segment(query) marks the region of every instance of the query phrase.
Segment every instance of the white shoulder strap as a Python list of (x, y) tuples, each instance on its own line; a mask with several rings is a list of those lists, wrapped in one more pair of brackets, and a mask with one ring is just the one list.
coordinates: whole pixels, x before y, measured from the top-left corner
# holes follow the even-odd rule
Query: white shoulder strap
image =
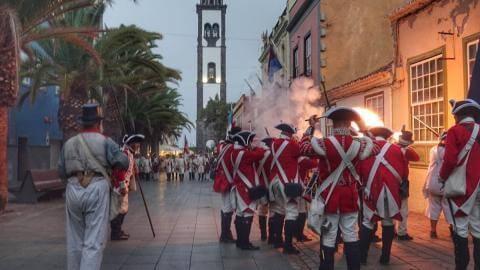
[(460, 164), (465, 157), (470, 151), (474, 144), (478, 135), (480, 129), (478, 124), (474, 124), (474, 127), (471, 135), (468, 141), (462, 150), (459, 154), (457, 163)]
[(92, 153), (90, 148), (86, 142), (81, 134), (80, 133), (77, 137), (84, 150), (85, 153), (88, 159), (89, 160), (93, 162), (100, 171), (100, 172), (110, 183), (110, 177), (104, 167)]
[(338, 141), (333, 135), (332, 137), (330, 137), (332, 143), (341, 157), (343, 162), (349, 170), (354, 178), (355, 178), (358, 182), (360, 178), (357, 172), (355, 167), (352, 163), (353, 158), (357, 155), (360, 149), (360, 143), (353, 141), (348, 150), (346, 154), (343, 148)]
[(375, 158), (374, 164), (373, 165), (371, 169), (368, 177), (367, 184), (365, 188), (365, 192), (366, 196), (369, 196), (372, 183), (373, 183), (374, 176), (375, 176), (380, 164), (382, 163), (382, 159), (384, 159), (384, 156), (388, 150), (391, 146), (391, 144), (389, 143), (385, 143), (381, 150), (381, 151)]
[(288, 145), (288, 141), (286, 139), (281, 145), (276, 153), (273, 145), (271, 146), (272, 150), (273, 160), (271, 166), (271, 170), (276, 165), (280, 174), (281, 177), (285, 183), (289, 182), (289, 180), (283, 168), (278, 159)]
[[(244, 183), (248, 188), (253, 188), (253, 186), (248, 179), (239, 169), (240, 164), (243, 158), (245, 151), (240, 151), (235, 161), (234, 170), (234, 177), (238, 175), (238, 176)], [(257, 186), (259, 185), (258, 174), (255, 173), (255, 183)]]

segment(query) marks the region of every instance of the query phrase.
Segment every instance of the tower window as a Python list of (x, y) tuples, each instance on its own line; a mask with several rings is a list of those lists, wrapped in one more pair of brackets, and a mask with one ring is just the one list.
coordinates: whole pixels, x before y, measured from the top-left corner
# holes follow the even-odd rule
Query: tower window
[(204, 30), (204, 37), (207, 39), (212, 37), (212, 27), (208, 22), (206, 25), (205, 23)]
[(219, 38), (219, 26), (216, 22), (214, 25), (213, 23), (213, 38)]
[(209, 63), (208, 64), (208, 83), (215, 83), (216, 81), (216, 67), (215, 63), (211, 62)]

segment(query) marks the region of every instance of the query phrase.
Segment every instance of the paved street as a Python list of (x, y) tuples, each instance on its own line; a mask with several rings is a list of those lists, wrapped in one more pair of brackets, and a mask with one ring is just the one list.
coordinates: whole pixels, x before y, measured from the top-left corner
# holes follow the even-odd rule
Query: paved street
[[(132, 194), (130, 212), (127, 216), (124, 228), (131, 236), (130, 240), (121, 242), (109, 242), (105, 253), (103, 269), (207, 269), (211, 270), (222, 269), (316, 269), (318, 265), (318, 239), (307, 244), (297, 245), (302, 251), (302, 256), (286, 256), (258, 241), (258, 226), (254, 225), (252, 239), (256, 244), (261, 244), (261, 251), (255, 252), (238, 251), (234, 245), (222, 245), (218, 244), (220, 197), (211, 191), (211, 183), (187, 182), (182, 183), (152, 182), (143, 183), (157, 234), (156, 239), (152, 237), (139, 193)], [(0, 217), (0, 269), (65, 269), (64, 207), (62, 198), (34, 205), (21, 205), (13, 204), (9, 207), (15, 211)], [(378, 245), (370, 250), (369, 267), (361, 269), (453, 269), (452, 247), (448, 238), (448, 231), (443, 221), (439, 224), (440, 239), (431, 242), (428, 236), (428, 221), (421, 214), (411, 214), (410, 233), (415, 236), (415, 241), (408, 243), (394, 242), (392, 265), (384, 268), (380, 267), (377, 262), (379, 255)], [(346, 269), (341, 246), (337, 255), (337, 269)]]

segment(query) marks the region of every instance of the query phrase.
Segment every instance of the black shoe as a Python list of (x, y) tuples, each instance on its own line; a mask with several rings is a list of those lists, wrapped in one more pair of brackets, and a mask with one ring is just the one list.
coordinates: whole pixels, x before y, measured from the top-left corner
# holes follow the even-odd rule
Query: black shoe
[(381, 265), (388, 265), (390, 262), (390, 258), (391, 248), (394, 237), (394, 226), (382, 226), (382, 253), (379, 261)]
[(121, 234), (116, 234), (118, 235), (111, 235), (111, 240), (114, 241), (124, 241), (129, 239), (129, 237), (125, 235)]
[(121, 233), (123, 235), (127, 237), (128, 239), (130, 236), (130, 235), (122, 230)]
[(407, 234), (405, 235), (399, 235), (397, 236), (397, 240), (402, 241), (409, 241), (413, 240), (413, 236), (412, 238), (411, 236)]

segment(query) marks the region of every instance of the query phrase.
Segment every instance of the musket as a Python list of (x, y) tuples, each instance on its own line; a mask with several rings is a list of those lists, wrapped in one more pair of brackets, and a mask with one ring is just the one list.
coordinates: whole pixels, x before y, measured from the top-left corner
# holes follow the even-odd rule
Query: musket
[[(147, 216), (149, 222), (153, 237), (155, 238), (155, 233), (153, 225), (149, 211), (148, 207), (143, 191), (140, 181), (136, 181), (137, 185), (138, 184), (143, 202)], [(122, 115), (117, 97), (115, 91), (113, 91), (112, 90), (115, 101), (116, 108), (120, 118), (122, 125), (124, 133), (126, 133), (126, 126), (124, 121)], [(112, 84), (110, 78), (108, 78), (110, 86), (113, 90)]]
[(331, 108), (331, 106), (328, 96), (326, 86), (324, 81), (322, 79), (321, 81), (321, 85), (323, 89), (324, 94), (326, 103), (327, 103), (326, 111)]
[(419, 122), (419, 123), (423, 125), (431, 132), (437, 137), (440, 137), (440, 134), (434, 129), (423, 121), (418, 118), (419, 117), (413, 116), (411, 117), (413, 118)]
[(267, 128), (268, 127), (264, 127), (266, 133), (268, 137), (271, 137), (269, 132)]

